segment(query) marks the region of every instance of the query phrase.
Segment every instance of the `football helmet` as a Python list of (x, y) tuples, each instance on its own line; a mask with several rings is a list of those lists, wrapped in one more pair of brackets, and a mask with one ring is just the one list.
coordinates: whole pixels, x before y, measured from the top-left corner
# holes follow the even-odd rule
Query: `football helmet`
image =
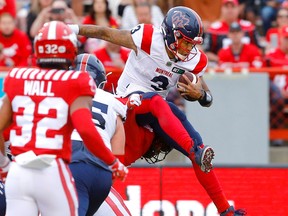
[(78, 54), (76, 60), (76, 66), (75, 70), (86, 71), (89, 73), (94, 80), (96, 84), (97, 88), (103, 89), (105, 85), (107, 79), (106, 78), (106, 74), (105, 69), (102, 63), (95, 55), (89, 54)]
[(173, 148), (168, 144), (165, 142), (164, 142), (162, 138), (158, 136), (155, 136), (150, 147), (145, 154), (140, 158), (144, 159), (143, 158), (150, 164), (153, 164), (164, 160), (169, 153), (170, 153)]
[(54, 63), (52, 64), (59, 63), (65, 63), (70, 65), (74, 63), (77, 53), (78, 49), (77, 48), (77, 36), (67, 25), (62, 22), (58, 21), (52, 21), (44, 24), (35, 37), (34, 41), (34, 45), (35, 53), (37, 60), (37, 64), (41, 64), (43, 63), (47, 64)]
[[(194, 57), (194, 55), (189, 55), (191, 52), (192, 54), (196, 44), (203, 44), (203, 25), (201, 19), (197, 13), (193, 10), (189, 8), (181, 6), (172, 8), (168, 11), (162, 23), (161, 28), (166, 46), (174, 55), (177, 60), (187, 61)], [(188, 52), (189, 54), (184, 56), (179, 53), (179, 49), (180, 45), (179, 39), (183, 39), (187, 42), (192, 44), (192, 49)]]

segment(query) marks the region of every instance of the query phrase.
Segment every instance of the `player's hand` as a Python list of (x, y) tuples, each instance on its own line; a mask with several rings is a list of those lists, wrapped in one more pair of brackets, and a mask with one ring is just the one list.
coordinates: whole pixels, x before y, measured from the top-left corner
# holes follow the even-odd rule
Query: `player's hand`
[(114, 163), (111, 165), (109, 167), (112, 172), (112, 179), (115, 180), (120, 179), (118, 180), (124, 181), (126, 178), (128, 174), (128, 168), (121, 163), (117, 158)]
[(203, 90), (204, 92), (202, 85), (200, 81), (195, 84), (192, 83), (189, 79), (185, 77), (185, 79), (187, 82), (187, 84), (179, 82), (178, 84), (177, 82), (177, 90), (180, 92), (181, 96), (186, 96), (196, 100), (199, 100), (203, 95)]
[(133, 109), (137, 106), (140, 106), (142, 102), (142, 98), (143, 96), (139, 94), (131, 94), (133, 95), (129, 96), (127, 103), (128, 110), (129, 109)]
[(1, 179), (4, 183), (5, 182), (10, 166), (10, 161), (6, 156), (4, 159), (4, 162), (2, 166), (0, 166), (0, 173)]

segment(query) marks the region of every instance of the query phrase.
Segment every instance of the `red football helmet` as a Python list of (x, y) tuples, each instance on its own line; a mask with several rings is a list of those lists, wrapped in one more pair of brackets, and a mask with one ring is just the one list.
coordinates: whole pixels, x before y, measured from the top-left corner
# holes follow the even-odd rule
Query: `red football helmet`
[(58, 21), (52, 21), (44, 24), (43, 27), (39, 31), (34, 40), (34, 44), (35, 54), (37, 58), (37, 64), (48, 63), (66, 63), (71, 65), (75, 60), (77, 53), (77, 37), (67, 25), (62, 22)]

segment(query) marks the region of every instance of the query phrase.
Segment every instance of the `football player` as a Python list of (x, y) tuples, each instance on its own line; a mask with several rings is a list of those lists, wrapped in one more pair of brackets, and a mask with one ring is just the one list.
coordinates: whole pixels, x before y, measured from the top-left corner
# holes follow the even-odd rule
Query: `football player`
[[(106, 146), (119, 158), (124, 156), (125, 135), (124, 128), (122, 120), (126, 119), (126, 106), (119, 101), (110, 93), (106, 92), (103, 90), (106, 80), (106, 72), (100, 60), (93, 55), (89, 54), (79, 54), (76, 59), (76, 66), (75, 70), (84, 71), (88, 71), (95, 82), (97, 86), (97, 92), (93, 98), (92, 113), (93, 121)], [(111, 187), (111, 171), (103, 161), (93, 155), (86, 147), (76, 130), (74, 130), (72, 134), (72, 159), (69, 165), (70, 168), (75, 181), (79, 202), (79, 209), (78, 207), (79, 216), (93, 215), (95, 213), (107, 196)]]
[[(112, 172), (115, 177), (123, 180), (127, 173), (126, 167), (117, 159), (105, 145), (94, 125), (90, 109), (95, 92), (96, 86), (92, 78), (85, 72), (69, 70), (70, 66), (74, 63), (77, 52), (77, 37), (66, 24), (58, 21), (53, 21), (45, 24), (36, 37), (34, 42), (38, 68), (14, 68), (8, 73), (4, 83), (4, 90), (6, 94), (3, 99), (3, 103), (0, 110), (0, 145), (1, 149), (0, 160), (0, 174), (6, 173), (9, 169), (5, 184), (7, 207), (6, 215), (38, 216), (38, 214), (55, 216), (72, 215), (78, 215), (78, 200), (74, 182), (68, 164), (71, 160), (71, 135), (73, 128), (77, 130), (89, 151), (106, 163), (110, 170), (110, 183), (112, 179)], [(10, 133), (11, 151), (15, 158), (11, 163), (5, 155), (4, 148), (3, 130), (11, 124)]]
[[(207, 57), (196, 45), (202, 43), (203, 27), (202, 22), (197, 13), (189, 8), (180, 6), (169, 9), (162, 23), (161, 30), (150, 24), (139, 24), (130, 31), (124, 30), (120, 30), (94, 25), (68, 25), (77, 34), (102, 39), (128, 48), (132, 50), (127, 61), (124, 69), (119, 79), (117, 89), (117, 94), (125, 98), (136, 92), (155, 92), (155, 94), (146, 95), (147, 103), (143, 100), (141, 104), (148, 104), (139, 109), (138, 123), (143, 125), (150, 124), (154, 132), (170, 145), (189, 157), (194, 165), (194, 169), (197, 177), (202, 186), (204, 187), (216, 206), (219, 213), (232, 212), (229, 204), (212, 167), (212, 160), (214, 156), (214, 152), (212, 148), (203, 144), (201, 136), (191, 125), (184, 114), (176, 108), (170, 109), (163, 105), (163, 101), (159, 99), (159, 95), (166, 98), (169, 88), (175, 86), (181, 74), (187, 71), (193, 73), (199, 77), (199, 81), (195, 85), (188, 81), (188, 85), (180, 83), (178, 89), (182, 96), (188, 96), (192, 99), (197, 99), (201, 106), (207, 107), (211, 106), (213, 100), (212, 95), (203, 77), (208, 62)], [(150, 121), (151, 114), (159, 121), (159, 125)]]

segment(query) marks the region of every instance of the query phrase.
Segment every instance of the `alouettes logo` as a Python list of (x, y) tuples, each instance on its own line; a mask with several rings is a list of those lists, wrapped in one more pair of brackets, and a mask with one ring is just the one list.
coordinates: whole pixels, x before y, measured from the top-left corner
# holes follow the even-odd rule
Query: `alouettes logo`
[(189, 19), (180, 11), (175, 11), (172, 17), (172, 23), (173, 23), (175, 27), (184, 27), (184, 26), (189, 24)]

